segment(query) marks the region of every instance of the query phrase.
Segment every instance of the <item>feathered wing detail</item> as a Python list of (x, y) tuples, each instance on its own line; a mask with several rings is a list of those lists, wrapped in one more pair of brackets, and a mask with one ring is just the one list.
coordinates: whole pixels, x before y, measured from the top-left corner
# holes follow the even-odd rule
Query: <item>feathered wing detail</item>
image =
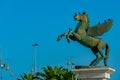
[(109, 19), (108, 21), (102, 24), (100, 24), (100, 23), (92, 27), (89, 27), (87, 31), (87, 34), (90, 36), (99, 36), (108, 31), (111, 29), (113, 22), (114, 21)]

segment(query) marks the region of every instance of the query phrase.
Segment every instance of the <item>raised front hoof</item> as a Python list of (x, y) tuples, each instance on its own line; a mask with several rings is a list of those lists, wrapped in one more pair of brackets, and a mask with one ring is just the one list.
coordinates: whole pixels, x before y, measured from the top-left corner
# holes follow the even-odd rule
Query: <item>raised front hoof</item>
[(60, 41), (62, 37), (60, 36), (58, 36), (57, 41)]

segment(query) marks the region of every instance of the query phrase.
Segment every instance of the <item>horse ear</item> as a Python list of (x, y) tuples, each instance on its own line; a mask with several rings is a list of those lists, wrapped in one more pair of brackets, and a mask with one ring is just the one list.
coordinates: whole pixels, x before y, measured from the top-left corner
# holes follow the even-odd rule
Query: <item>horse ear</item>
[(83, 14), (86, 14), (86, 12), (83, 12)]
[(79, 11), (79, 16), (81, 14)]
[(77, 16), (77, 13), (75, 13), (75, 16)]
[(110, 17), (108, 20), (109, 21), (111, 21)]
[(101, 24), (99, 21), (98, 24)]

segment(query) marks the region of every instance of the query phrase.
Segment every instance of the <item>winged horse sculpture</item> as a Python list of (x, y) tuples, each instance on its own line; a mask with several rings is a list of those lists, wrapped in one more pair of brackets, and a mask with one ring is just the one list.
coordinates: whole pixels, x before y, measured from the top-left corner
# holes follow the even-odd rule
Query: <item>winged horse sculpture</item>
[(107, 61), (109, 54), (110, 49), (108, 45), (104, 40), (100, 38), (96, 38), (96, 36), (104, 35), (102, 34), (110, 30), (112, 26), (113, 22), (113, 20), (109, 19), (102, 24), (98, 23), (98, 24), (91, 27), (90, 28), (89, 22), (88, 13), (87, 15), (84, 11), (82, 14), (75, 14), (74, 19), (79, 21), (79, 22), (76, 27), (75, 31), (74, 31), (71, 29), (69, 29), (69, 31), (58, 36), (57, 41), (60, 41), (63, 36), (66, 36), (67, 41), (70, 42), (70, 40), (76, 41), (89, 48), (90, 48), (96, 57), (90, 64), (90, 66), (94, 66), (98, 65), (101, 60), (105, 61), (104, 62), (104, 66), (108, 66)]

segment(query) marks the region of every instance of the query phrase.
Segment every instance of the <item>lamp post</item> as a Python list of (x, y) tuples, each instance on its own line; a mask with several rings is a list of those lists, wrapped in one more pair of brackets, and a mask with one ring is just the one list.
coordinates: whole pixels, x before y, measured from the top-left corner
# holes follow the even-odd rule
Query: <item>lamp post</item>
[(66, 65), (71, 67), (71, 70), (75, 64), (72, 62), (70, 57), (68, 57), (67, 63), (68, 64)]
[(36, 49), (38, 45), (38, 43), (35, 43), (31, 45), (34, 47), (34, 70), (33, 70), (35, 75), (36, 71)]
[[(1, 74), (1, 80), (4, 80), (4, 73), (3, 70), (4, 72), (3, 68), (4, 69), (7, 71), (11, 70), (10, 69), (9, 64), (4, 63), (4, 60), (2, 58), (2, 53), (0, 53), (0, 62)], [(0, 52), (1, 52), (1, 51), (0, 50)]]

